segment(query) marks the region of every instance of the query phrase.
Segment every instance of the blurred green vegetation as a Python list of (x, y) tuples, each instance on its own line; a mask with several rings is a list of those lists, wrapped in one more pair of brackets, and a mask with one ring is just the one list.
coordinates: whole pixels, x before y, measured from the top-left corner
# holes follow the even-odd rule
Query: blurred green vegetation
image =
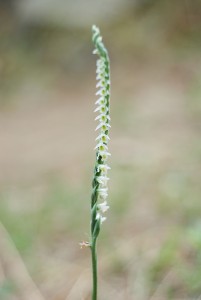
[[(81, 214), (89, 215), (86, 203), (82, 198), (83, 196), (83, 190), (79, 189), (73, 190), (72, 188), (64, 186), (61, 182), (56, 181), (50, 184), (42, 202), (37, 209), (23, 209), (23, 206), (16, 211), (10, 207), (10, 203), (7, 198), (6, 193), (1, 193), (0, 210), (0, 218), (10, 233), (18, 249), (22, 255), (29, 256), (32, 248), (37, 241), (43, 240), (52, 243), (51, 237), (52, 236), (56, 237), (62, 234), (63, 236), (70, 234), (75, 236), (77, 231), (84, 226), (85, 222), (84, 218), (80, 218)], [(20, 200), (16, 200), (19, 201), (18, 205), (25, 205), (20, 203)], [(27, 202), (32, 200), (27, 199)]]
[(16, 290), (14, 285), (12, 281), (6, 280), (2, 283), (4, 284), (1, 284), (0, 289), (0, 296), (1, 298), (7, 300), (11, 298), (9, 297), (13, 294), (15, 294)]

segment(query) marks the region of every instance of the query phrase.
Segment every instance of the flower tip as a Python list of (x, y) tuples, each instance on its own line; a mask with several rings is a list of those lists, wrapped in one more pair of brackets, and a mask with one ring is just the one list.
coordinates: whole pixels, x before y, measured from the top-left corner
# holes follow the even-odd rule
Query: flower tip
[(95, 33), (100, 33), (100, 31), (98, 27), (96, 25), (92, 25), (92, 31), (95, 35)]

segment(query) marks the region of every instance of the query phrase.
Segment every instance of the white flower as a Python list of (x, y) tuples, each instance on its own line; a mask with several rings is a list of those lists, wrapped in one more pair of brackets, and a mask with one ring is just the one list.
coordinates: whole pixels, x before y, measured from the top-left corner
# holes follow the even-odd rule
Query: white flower
[(104, 97), (102, 96), (94, 103), (100, 105), (105, 105), (105, 101), (106, 102)]
[(106, 123), (110, 120), (110, 116), (106, 114), (102, 114), (98, 115), (95, 119), (96, 122), (96, 120), (100, 120), (102, 122), (106, 122)]
[(97, 205), (98, 209), (103, 213), (105, 213), (109, 208), (109, 206), (108, 206), (106, 201), (104, 201), (104, 202)]
[(101, 133), (96, 139), (96, 140), (100, 140), (105, 143), (109, 142), (107, 141), (110, 140), (109, 136), (102, 132)]
[(96, 218), (96, 220), (100, 220), (101, 225), (106, 219), (106, 217), (104, 217), (99, 213), (97, 213)]
[(102, 122), (96, 127), (95, 131), (99, 129), (101, 129), (101, 131), (105, 132), (107, 130), (111, 127), (109, 123), (106, 123)]
[(108, 182), (109, 178), (105, 176), (97, 176), (96, 179), (99, 183), (103, 184), (103, 189), (107, 184), (107, 180)]
[(108, 82), (103, 81), (105, 80), (101, 80), (97, 83), (96, 87), (98, 88), (99, 87), (105, 87), (107, 83)]
[(99, 90), (96, 92), (96, 95), (104, 96), (108, 94), (107, 90), (105, 88), (105, 86), (103, 87)]
[(98, 54), (99, 53), (97, 49), (94, 49), (92, 53), (94, 54)]
[(98, 66), (102, 65), (101, 66), (105, 63), (105, 60), (102, 58), (101, 58), (96, 61), (96, 65)]
[(97, 64), (96, 74), (97, 73), (98, 74), (104, 72), (105, 72), (106, 66), (105, 67), (105, 62), (101, 61)]
[(98, 191), (98, 195), (100, 199), (105, 200), (106, 200), (106, 199), (108, 195), (107, 190), (108, 192), (108, 188), (104, 187), (103, 188), (99, 188)]
[(104, 152), (107, 150), (108, 150), (108, 146), (101, 141), (96, 145), (95, 149), (99, 149), (99, 151)]
[(104, 71), (106, 67), (106, 63), (105, 60), (101, 59), (97, 61), (96, 66), (97, 66), (96, 71), (98, 74), (99, 70), (103, 71), (102, 70)]
[(101, 171), (101, 173), (106, 174), (107, 174), (107, 170), (111, 169), (108, 165), (104, 164), (99, 164), (98, 167), (98, 171)]
[(103, 151), (99, 151), (98, 155), (101, 156), (103, 161), (105, 161), (109, 158), (107, 157), (112, 155), (108, 152), (104, 151)]
[(103, 201), (107, 199), (108, 195), (108, 193), (99, 193), (99, 198), (102, 202), (103, 199)]
[(108, 107), (107, 109), (105, 102), (104, 104), (97, 107), (94, 111), (95, 112), (99, 111), (101, 115), (102, 114), (106, 114), (107, 110), (108, 112)]
[(104, 73), (102, 72), (98, 74), (97, 74), (96, 78), (97, 80), (102, 79), (106, 79), (104, 77)]
[(104, 201), (107, 199), (108, 195), (107, 190), (106, 190), (103, 188), (99, 188), (98, 197), (99, 200)]

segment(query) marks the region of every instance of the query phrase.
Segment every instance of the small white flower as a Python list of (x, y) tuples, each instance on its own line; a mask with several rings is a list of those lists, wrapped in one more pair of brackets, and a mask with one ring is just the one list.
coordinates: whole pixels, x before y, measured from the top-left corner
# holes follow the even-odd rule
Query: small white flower
[(104, 102), (104, 104), (97, 107), (94, 111), (95, 112), (99, 111), (101, 115), (102, 114), (107, 114), (105, 113), (109, 110), (108, 109), (105, 104)]
[(105, 101), (106, 102), (104, 97), (102, 96), (94, 103), (100, 105), (105, 105)]
[(97, 149), (102, 152), (106, 152), (108, 150), (108, 146), (101, 141), (96, 145), (95, 149)]
[(105, 213), (109, 208), (109, 206), (108, 206), (106, 201), (104, 201), (104, 202), (97, 205), (98, 209), (103, 213)]
[(106, 65), (105, 66), (105, 61), (101, 60), (97, 63), (96, 72), (97, 73), (101, 73), (99, 72), (105, 71)]
[(112, 156), (111, 155), (109, 152), (103, 151), (99, 151), (99, 155), (101, 156), (103, 161), (107, 160), (108, 156)]
[(105, 87), (107, 83), (103, 80), (102, 80), (98, 82), (96, 86), (96, 88), (101, 87)]
[(96, 63), (97, 66), (101, 66), (105, 64), (105, 60), (102, 58), (101, 58), (97, 60)]
[(102, 79), (104, 79), (104, 72), (100, 72), (102, 73), (98, 73), (96, 77), (97, 80)]
[(105, 123), (101, 122), (96, 128), (95, 131), (99, 129), (101, 129), (101, 131), (105, 133), (105, 131), (109, 129), (111, 127), (109, 123)]
[(106, 185), (108, 183), (106, 182), (110, 179), (108, 177), (104, 176), (98, 176), (97, 175), (96, 180), (100, 183), (104, 185), (103, 189)]
[(97, 212), (96, 219), (96, 220), (100, 220), (101, 225), (106, 219), (107, 218), (100, 215), (102, 214), (98, 213)]
[(108, 189), (105, 187), (101, 187), (103, 188), (99, 188), (98, 191), (98, 195), (99, 199), (103, 200), (104, 202), (106, 200), (108, 196), (108, 191), (107, 193)]
[(102, 134), (101, 139), (101, 140), (103, 143), (107, 143), (110, 138), (106, 135), (104, 134)]
[(109, 111), (108, 110), (107, 106), (103, 105), (105, 106), (101, 106), (99, 107), (100, 111), (101, 114), (105, 114)]
[(102, 187), (104, 188), (99, 188), (97, 189), (98, 193), (107, 193), (108, 189), (107, 187)]
[(102, 122), (108, 122), (110, 120), (110, 116), (106, 114), (102, 114), (98, 115), (95, 119), (96, 120), (100, 120)]
[(96, 65), (98, 67), (103, 67), (104, 66), (105, 68), (105, 60), (102, 56), (101, 58), (97, 60)]
[(100, 120), (105, 122), (106, 120), (107, 122), (107, 116), (105, 114), (102, 114), (98, 115), (95, 119), (95, 121), (98, 120), (102, 119)]
[(109, 136), (103, 132), (96, 138), (96, 141), (100, 141), (98, 142), (103, 143), (106, 145), (107, 145), (108, 141), (109, 140), (110, 140)]
[(105, 62), (102, 61), (98, 64), (97, 65), (96, 72), (97, 74), (102, 73), (106, 72), (105, 71), (106, 65), (105, 67)]
[(100, 140), (105, 143), (109, 142), (107, 141), (110, 140), (109, 136), (102, 132), (101, 133), (96, 139), (96, 140)]
[(100, 171), (105, 174), (107, 174), (107, 172), (110, 168), (111, 169), (108, 165), (104, 164), (99, 164), (98, 167), (98, 171)]
[(107, 95), (107, 92), (104, 86), (103, 88), (102, 88), (96, 92), (96, 95), (104, 96)]
[(96, 80), (105, 80), (105, 76), (104, 75), (105, 71), (105, 67), (103, 66), (101, 67), (97, 67), (96, 74), (96, 76), (99, 76), (99, 74), (103, 76), (100, 76), (100, 78)]
[(106, 200), (108, 196), (108, 193), (100, 193), (99, 195), (99, 199), (102, 201)]

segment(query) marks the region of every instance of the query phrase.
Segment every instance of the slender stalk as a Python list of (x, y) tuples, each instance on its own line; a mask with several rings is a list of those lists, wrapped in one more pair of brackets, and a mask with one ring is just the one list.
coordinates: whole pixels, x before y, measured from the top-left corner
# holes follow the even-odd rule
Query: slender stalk
[(98, 284), (97, 279), (98, 281), (97, 274), (97, 262), (96, 245), (96, 239), (94, 239), (91, 246), (92, 263), (92, 271), (93, 281), (92, 296), (92, 300), (97, 300), (97, 282)]

